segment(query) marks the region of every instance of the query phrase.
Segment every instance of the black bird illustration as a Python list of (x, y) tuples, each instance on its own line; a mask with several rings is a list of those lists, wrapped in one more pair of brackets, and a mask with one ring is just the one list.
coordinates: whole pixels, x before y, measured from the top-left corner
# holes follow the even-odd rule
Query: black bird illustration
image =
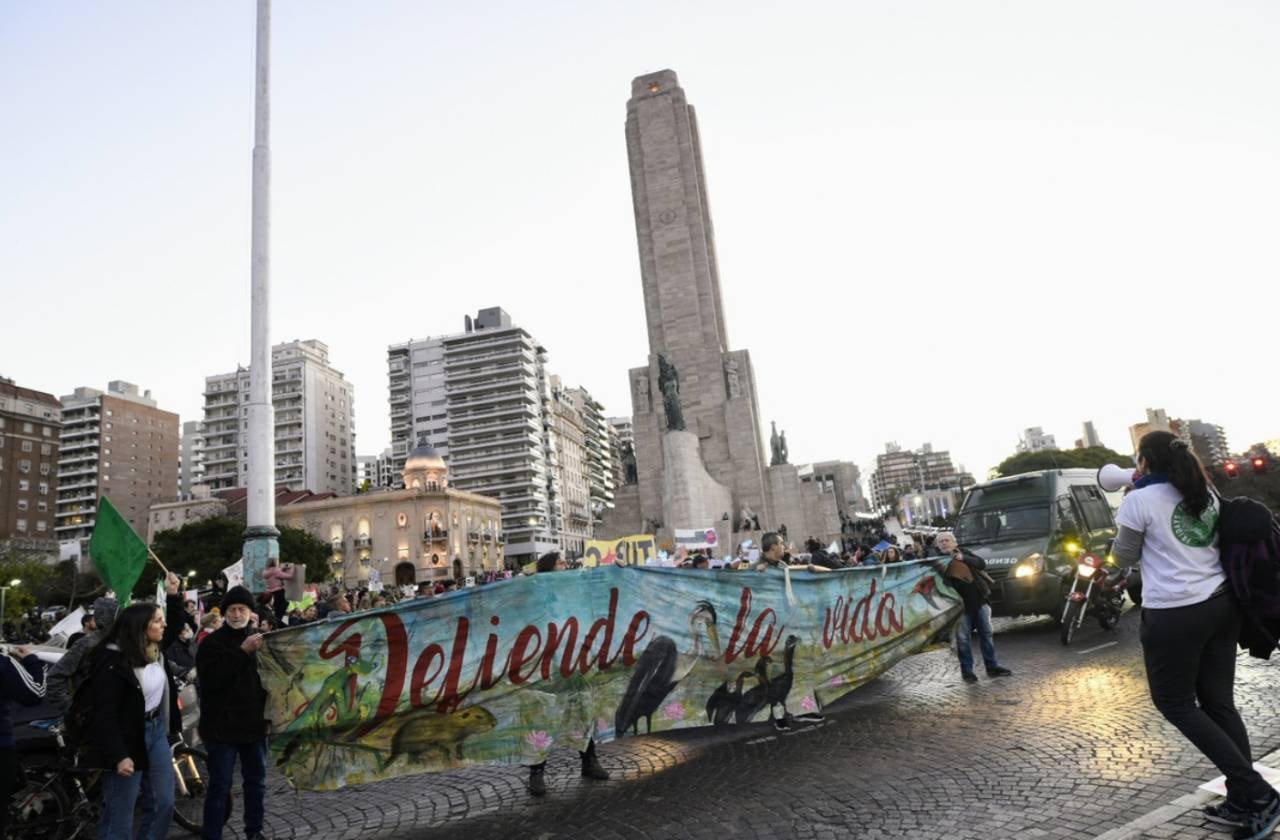
[(743, 694), (734, 715), (735, 723), (748, 723), (768, 702), (769, 681), (768, 668), (772, 661), (768, 655), (763, 655), (758, 661), (753, 672), (758, 681), (757, 685)]
[(645, 718), (647, 733), (651, 731), (651, 716), (674, 689), (689, 673), (704, 654), (701, 637), (704, 629), (709, 639), (709, 653), (712, 658), (719, 658), (721, 651), (716, 625), (717, 617), (713, 605), (705, 600), (699, 600), (690, 615), (689, 625), (692, 642), (690, 652), (680, 654), (675, 643), (669, 636), (658, 636), (648, 646), (635, 663), (631, 680), (615, 714), (615, 733), (621, 737), (630, 727), (637, 736), (639, 720)]
[(718, 726), (728, 723), (742, 702), (743, 692), (743, 681), (752, 674), (751, 670), (740, 673), (735, 682), (735, 689), (731, 691), (728, 687), (728, 681), (723, 682), (715, 691), (708, 700), (706, 707), (707, 717), (712, 724)]
[(775, 719), (774, 710), (774, 705), (782, 705), (782, 719), (786, 719), (788, 715), (785, 703), (793, 684), (794, 678), (794, 658), (799, 639), (797, 635), (790, 635), (785, 639), (784, 656), (784, 669), (781, 674), (769, 678), (766, 694), (771, 722)]

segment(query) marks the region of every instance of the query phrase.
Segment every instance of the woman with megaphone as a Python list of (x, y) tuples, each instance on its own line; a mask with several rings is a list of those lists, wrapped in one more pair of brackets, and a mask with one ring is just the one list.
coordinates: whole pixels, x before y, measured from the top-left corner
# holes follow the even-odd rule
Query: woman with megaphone
[(1253, 767), (1249, 738), (1233, 700), (1236, 643), (1243, 618), (1227, 587), (1218, 552), (1218, 500), (1199, 461), (1186, 442), (1166, 431), (1144, 434), (1138, 446), (1136, 479), (1117, 512), (1118, 535), (1113, 552), (1121, 564), (1141, 563), (1144, 587), (1140, 633), (1150, 693), (1156, 709), (1226, 776), (1227, 801), (1204, 809), (1204, 816), (1211, 821), (1235, 827), (1236, 840), (1257, 840), (1270, 834), (1280, 822), (1280, 797)]

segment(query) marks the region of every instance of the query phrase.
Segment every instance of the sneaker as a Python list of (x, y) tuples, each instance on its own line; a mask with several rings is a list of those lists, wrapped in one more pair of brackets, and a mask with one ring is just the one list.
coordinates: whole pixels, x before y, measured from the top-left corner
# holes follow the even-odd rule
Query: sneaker
[(812, 712), (793, 715), (791, 719), (797, 722), (807, 724), (815, 724), (825, 721), (825, 716), (820, 713)]
[(1219, 804), (1207, 806), (1202, 810), (1203, 817), (1209, 822), (1232, 827), (1243, 827), (1247, 814), (1247, 810), (1227, 800)]
[(1273, 790), (1265, 803), (1256, 810), (1250, 809), (1246, 814), (1243, 826), (1237, 829), (1233, 834), (1234, 840), (1260, 840), (1270, 835), (1280, 823), (1280, 795)]
[(1012, 671), (1006, 668), (999, 666), (992, 668), (988, 668), (986, 672), (989, 677), (999, 677), (1012, 676)]
[(529, 785), (528, 786), (530, 795), (537, 797), (543, 797), (547, 792), (545, 784), (544, 773), (545, 768), (542, 766), (530, 767)]
[(776, 731), (789, 731), (791, 727), (788, 721), (784, 718), (773, 718), (772, 723)]
[(974, 683), (978, 682), (978, 676), (971, 671), (963, 671), (962, 676), (963, 680), (967, 683)]

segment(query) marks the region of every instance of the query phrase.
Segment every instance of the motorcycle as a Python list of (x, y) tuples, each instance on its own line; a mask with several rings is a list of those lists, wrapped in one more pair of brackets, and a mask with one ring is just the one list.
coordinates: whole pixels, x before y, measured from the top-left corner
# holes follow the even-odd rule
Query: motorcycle
[[(1087, 553), (1080, 557), (1071, 587), (1067, 594), (1060, 624), (1060, 637), (1063, 645), (1069, 645), (1076, 632), (1082, 625), (1087, 612), (1092, 608), (1094, 616), (1104, 631), (1114, 629), (1119, 620), (1127, 592), (1137, 590), (1138, 572), (1132, 567), (1109, 569), (1108, 564), (1100, 555)], [(1136, 593), (1132, 598), (1138, 603)]]

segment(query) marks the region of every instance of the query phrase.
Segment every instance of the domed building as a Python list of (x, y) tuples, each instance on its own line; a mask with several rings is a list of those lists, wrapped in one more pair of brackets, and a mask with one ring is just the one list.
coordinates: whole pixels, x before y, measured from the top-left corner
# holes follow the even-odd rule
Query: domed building
[(281, 524), (302, 528), (333, 546), (333, 576), (330, 580), (351, 587), (367, 585), (373, 569), (384, 585), (434, 583), (451, 579), (462, 583), (465, 578), (503, 570), (505, 541), (498, 500), (449, 487), (448, 466), (436, 450), (429, 446), (420, 446), (409, 452), (402, 472), (404, 489), (382, 489), (355, 495), (298, 503), (277, 511)]

